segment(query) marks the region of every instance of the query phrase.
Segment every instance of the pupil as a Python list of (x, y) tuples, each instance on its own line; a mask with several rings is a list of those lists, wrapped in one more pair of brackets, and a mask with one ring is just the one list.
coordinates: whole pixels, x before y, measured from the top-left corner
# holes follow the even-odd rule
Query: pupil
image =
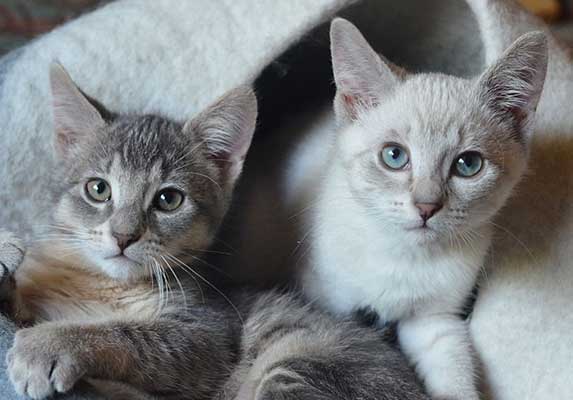
[(400, 154), (400, 150), (395, 148), (395, 149), (390, 150), (390, 154), (393, 159), (395, 160), (399, 158)]
[(166, 203), (168, 204), (172, 202), (173, 198), (173, 196), (169, 193), (163, 193), (161, 196), (162, 200)]
[(101, 182), (100, 182), (95, 185), (95, 189), (98, 194), (101, 194), (105, 192), (105, 184), (104, 184)]

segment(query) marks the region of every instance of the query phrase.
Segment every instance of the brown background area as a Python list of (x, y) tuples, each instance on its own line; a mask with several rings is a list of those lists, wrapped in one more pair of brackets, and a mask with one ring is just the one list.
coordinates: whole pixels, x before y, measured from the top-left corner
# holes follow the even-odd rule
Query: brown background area
[(80, 14), (91, 9), (101, 2), (100, 0), (0, 0), (0, 54), (19, 46), (37, 35), (48, 31), (65, 21), (75, 17)]

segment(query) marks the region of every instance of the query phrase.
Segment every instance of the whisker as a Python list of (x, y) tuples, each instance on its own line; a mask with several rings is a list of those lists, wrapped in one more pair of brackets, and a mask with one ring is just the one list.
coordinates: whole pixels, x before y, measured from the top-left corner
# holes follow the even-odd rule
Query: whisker
[(183, 270), (185, 272), (193, 279), (197, 287), (200, 292), (203, 304), (207, 304), (206, 303), (204, 292), (202, 287), (193, 274), (192, 274), (188, 271), (176, 261), (172, 255), (166, 252), (166, 256), (168, 257), (178, 264)]
[(187, 309), (188, 305), (186, 295), (180, 280), (179, 279), (177, 275), (167, 260), (164, 256), (160, 256), (161, 258), (164, 262), (168, 269), (171, 273), (175, 279), (180, 289), (181, 293), (183, 297), (185, 309)]
[(211, 288), (217, 292), (235, 311), (242, 325), (244, 325), (244, 321), (239, 310), (225, 294), (210, 282), (188, 265), (184, 263), (176, 257), (172, 255), (172, 256), (176, 262), (180, 263), (181, 266), (185, 268), (185, 267)]
[(193, 172), (188, 172), (192, 175), (194, 175), (202, 177), (208, 180), (214, 184), (218, 189), (221, 193), (223, 190), (219, 183), (217, 182), (212, 178), (207, 175), (201, 173)]
[(219, 238), (215, 237), (214, 240), (220, 243), (226, 247), (232, 252), (231, 255), (237, 253), (237, 250), (230, 245), (230, 244), (223, 240)]
[(514, 234), (506, 228), (492, 221), (488, 221), (489, 223), (495, 227), (500, 229), (505, 232), (505, 233), (522, 247), (527, 253), (532, 260), (536, 259), (532, 252), (531, 251), (523, 241), (521, 240)]
[(159, 268), (156, 258), (152, 258), (153, 264), (152, 263), (153, 271), (153, 272), (156, 277), (156, 279), (159, 291), (159, 305), (158, 303), (159, 313), (165, 306), (165, 292), (164, 281), (163, 281), (159, 271), (160, 266)]
[(202, 249), (198, 249), (186, 247), (190, 251), (202, 253), (213, 254), (229, 256), (230, 256), (234, 255), (232, 253), (214, 250)]
[(194, 260), (195, 260), (208, 267), (219, 273), (227, 278), (232, 279), (233, 279), (232, 276), (220, 268), (213, 265), (204, 260), (199, 257), (188, 252), (184, 252), (184, 255), (190, 257)]

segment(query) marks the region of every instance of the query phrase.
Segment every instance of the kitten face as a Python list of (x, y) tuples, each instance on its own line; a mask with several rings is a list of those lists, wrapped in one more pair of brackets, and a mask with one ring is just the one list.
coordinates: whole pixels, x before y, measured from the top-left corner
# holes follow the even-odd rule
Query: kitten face
[(256, 101), (250, 89), (239, 89), (232, 92), (194, 119), (183, 125), (154, 116), (119, 117), (105, 121), (91, 103), (81, 94), (61, 67), (55, 66), (51, 71), (56, 132), (56, 148), (62, 164), (59, 179), (63, 186), (54, 214), (55, 224), (64, 236), (62, 244), (70, 243), (71, 250), (79, 254), (87, 267), (94, 268), (113, 278), (132, 281), (164, 271), (170, 275), (169, 268), (184, 268), (203, 253), (210, 244), (224, 216), (254, 130), (256, 115)]
[[(140, 117), (129, 119), (120, 119), (98, 133), (97, 140), (87, 146), (88, 151), (77, 165), (69, 169), (65, 180), (69, 188), (62, 196), (55, 213), (56, 224), (66, 226), (72, 237), (77, 237), (79, 250), (85, 257), (110, 276), (124, 279), (149, 274), (151, 270), (167, 264), (177, 266), (177, 259), (188, 259), (192, 256), (201, 256), (201, 250), (207, 248), (226, 210), (226, 198), (217, 183), (220, 179), (216, 166), (200, 153), (191, 151), (197, 142), (182, 133), (182, 126), (154, 117)], [(98, 198), (98, 188), (103, 196)]]
[(337, 89), (335, 112), (342, 129), (338, 136), (337, 153), (334, 162), (340, 163), (351, 195), (363, 208), (366, 215), (383, 230), (391, 230), (416, 242), (451, 242), (454, 235), (468, 235), (488, 222), (502, 206), (525, 169), (535, 110), (543, 87), (547, 64), (547, 49), (544, 35), (540, 33), (527, 34), (518, 39), (499, 61), (485, 71), (481, 77), (471, 81), (437, 74), (408, 75), (375, 53), (358, 30), (350, 22), (338, 19), (333, 22), (331, 30), (332, 60)]
[[(443, 238), (447, 239), (455, 233), (469, 232), (490, 219), (502, 205), (525, 168), (527, 156), (526, 146), (513, 135), (511, 127), (503, 124), (493, 124), (476, 99), (478, 95), (475, 85), (468, 81), (437, 75), (421, 75), (406, 81), (376, 107), (360, 115), (357, 121), (340, 133), (338, 144), (338, 154), (344, 164), (345, 178), (354, 196), (379, 223), (381, 229), (397, 230), (416, 241), (430, 241)], [(429, 220), (424, 221), (416, 204), (441, 204)], [(469, 165), (456, 166), (465, 160)]]

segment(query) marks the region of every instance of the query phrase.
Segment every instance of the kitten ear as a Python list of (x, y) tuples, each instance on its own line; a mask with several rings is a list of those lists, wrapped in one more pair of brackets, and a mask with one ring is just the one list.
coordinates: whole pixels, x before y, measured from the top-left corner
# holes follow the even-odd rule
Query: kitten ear
[(199, 141), (198, 145), (203, 146), (209, 158), (216, 160), (222, 171), (224, 179), (230, 184), (234, 184), (240, 173), (255, 130), (257, 117), (257, 100), (252, 88), (243, 86), (229, 92), (211, 106), (185, 125), (184, 130), (188, 132), (192, 132)]
[(82, 138), (93, 134), (100, 128), (105, 126), (105, 122), (101, 115), (98, 111), (82, 93), (74, 83), (64, 67), (57, 63), (52, 63), (50, 67), (50, 80), (52, 95), (52, 100), (54, 123), (56, 137), (55, 139), (56, 149), (60, 157), (66, 157)]
[(533, 118), (543, 89), (546, 75), (548, 59), (548, 53), (547, 38), (543, 32), (532, 32), (523, 35), (515, 41), (512, 45), (495, 64), (488, 68), (478, 80), (479, 100), (498, 118), (507, 120), (508, 118), (515, 122), (517, 130), (527, 138), (531, 135)]
[(361, 110), (367, 109), (377, 105), (382, 96), (387, 95), (399, 81), (399, 77), (393, 72), (390, 64), (375, 52), (358, 29), (351, 23), (345, 19), (337, 18), (332, 21), (330, 32), (332, 63), (337, 92), (334, 105), (337, 118), (344, 121), (355, 120)]

